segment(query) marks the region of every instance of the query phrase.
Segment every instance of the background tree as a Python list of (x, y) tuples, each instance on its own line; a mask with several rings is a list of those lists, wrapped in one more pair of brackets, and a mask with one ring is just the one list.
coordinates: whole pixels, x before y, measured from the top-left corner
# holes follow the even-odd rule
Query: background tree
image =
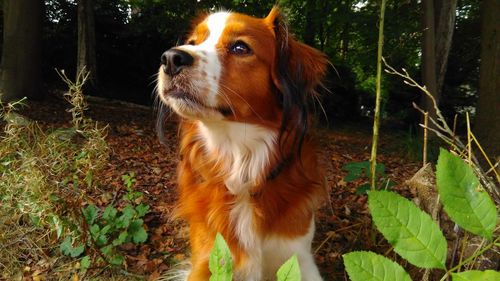
[(479, 89), (480, 91), (477, 106), (477, 117), (475, 121), (475, 131), (482, 144), (491, 157), (496, 157), (500, 156), (500, 93), (500, 21), (497, 19), (500, 14), (500, 0), (484, 0), (482, 4), (481, 52), (480, 78)]
[[(435, 15), (434, 0), (422, 0), (423, 12), (423, 24), (422, 55), (422, 69), (423, 83), (427, 89), (432, 95), (438, 104), (440, 99), (438, 90), (437, 89), (436, 62), (436, 56), (435, 47), (436, 43), (435, 32)], [(424, 110), (429, 113), (429, 117), (436, 120), (436, 113), (433, 107), (433, 103), (424, 95), (422, 95), (421, 104)]]
[(2, 53), (1, 78), (0, 82), (1, 94), (1, 99), (7, 101), (21, 98), (26, 96), (32, 99), (38, 99), (43, 96), (41, 67), (42, 67), (41, 57), (42, 51), (42, 29), (44, 10), (44, 2), (37, 0), (3, 0), (4, 16), (3, 45)]
[[(276, 2), (260, 0), (161, 0), (45, 0), (45, 11), (42, 48), (44, 61), (42, 65), (43, 82), (50, 88), (64, 88), (53, 68), (65, 69), (70, 77), (77, 73), (78, 65), (98, 65), (98, 76), (99, 91), (98, 95), (146, 104), (152, 103), (151, 93), (154, 87), (154, 76), (159, 66), (159, 56), (167, 49), (184, 41), (192, 19), (201, 11), (213, 12), (223, 8), (263, 17)], [(280, 0), (280, 6), (289, 22), (289, 29), (298, 39), (305, 41), (326, 53), (334, 66), (327, 75), (325, 84), (330, 93), (323, 93), (323, 105), (330, 121), (354, 120), (371, 116), (375, 85), (375, 63), (377, 38), (378, 0), (348, 0), (330, 1), (308, 0)], [(472, 112), (478, 96), (479, 58), (480, 0), (426, 0), (432, 3), (433, 14), (435, 64), (436, 87), (439, 94), (441, 88), (441, 107), (447, 118), (452, 118), (457, 113)], [(384, 56), (389, 63), (397, 68), (403, 67), (415, 78), (422, 72), (422, 27), (422, 2), (418, 0), (389, 1), (386, 8), (385, 49)], [(383, 88), (382, 113), (383, 121), (405, 129), (416, 124), (419, 115), (412, 109), (411, 102), (418, 102), (420, 94), (402, 83), (398, 78), (387, 76), (382, 80)], [(95, 44), (81, 36), (93, 37), (80, 31), (93, 21), (79, 15), (78, 7), (93, 2), (94, 17), (95, 29), (88, 26), (87, 31), (95, 30)], [(95, 62), (79, 62), (82, 54), (86, 61), (95, 57)], [(6, 42), (0, 42), (0, 47), (8, 47)], [(78, 17), (82, 28), (78, 31)], [(448, 49), (450, 60), (445, 59)], [(20, 49), (17, 43), (14, 53)], [(38, 23), (30, 27), (41, 27)], [(30, 5), (29, 12), (34, 12)]]
[(78, 22), (78, 40), (77, 63), (77, 73), (80, 73), (84, 68), (86, 72), (90, 72), (87, 86), (91, 86), (94, 90), (97, 86), (97, 72), (96, 49), (95, 25), (94, 6), (94, 0), (78, 0), (77, 4), (78, 16), (77, 14)]
[[(447, 67), (448, 57), (450, 51), (455, 23), (455, 19), (457, 0), (422, 0), (423, 14), (423, 24), (422, 55), (422, 65), (423, 83), (439, 104)], [(423, 109), (428, 112), (431, 118), (436, 119), (435, 111), (431, 102), (428, 98), (423, 96), (421, 102)]]
[(442, 90), (446, 72), (448, 63), (448, 59), (451, 47), (455, 26), (457, 4), (457, 0), (441, 0), (434, 2), (435, 6), (434, 13), (435, 11), (435, 27), (436, 25), (435, 36), (436, 74), (437, 75), (436, 84), (436, 89), (439, 93), (439, 97)]

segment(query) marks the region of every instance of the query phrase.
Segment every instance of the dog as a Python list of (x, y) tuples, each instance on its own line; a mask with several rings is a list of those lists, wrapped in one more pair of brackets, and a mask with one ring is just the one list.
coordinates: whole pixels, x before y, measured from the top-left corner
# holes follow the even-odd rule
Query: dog
[(328, 64), (326, 56), (321, 52), (298, 41), (289, 33), (279, 9), (275, 6), (264, 19), (231, 12), (219, 12), (203, 15), (194, 21), (191, 32), (184, 45), (173, 47), (162, 54), (157, 85), (158, 98), (179, 116), (180, 160), (178, 167), (179, 199), (177, 213), (190, 224), (191, 268), (186, 281), (207, 281), (210, 276), (208, 264), (210, 254), (217, 232), (224, 237), (232, 253), (234, 264), (234, 280), (251, 281), (274, 280), (278, 268), (293, 255), (297, 255), (303, 280), (308, 281), (322, 280), (311, 252), (311, 242), (315, 231), (314, 212), (325, 196), (323, 171), (318, 165), (316, 149), (310, 131), (312, 121), (310, 111)]

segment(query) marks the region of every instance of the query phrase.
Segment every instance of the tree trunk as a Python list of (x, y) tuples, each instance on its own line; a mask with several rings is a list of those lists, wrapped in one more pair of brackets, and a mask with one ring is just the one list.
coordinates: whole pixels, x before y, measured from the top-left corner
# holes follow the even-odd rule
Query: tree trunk
[[(435, 99), (438, 104), (439, 102), (439, 98), (437, 89), (436, 68), (435, 41), (435, 31), (434, 8), (433, 0), (422, 0), (423, 8), (423, 30), (422, 53), (422, 65), (423, 83), (431, 94)], [(426, 96), (422, 94), (421, 103), (423, 110), (429, 112), (429, 118), (436, 119), (436, 112), (430, 99)]]
[(439, 0), (435, 2), (435, 24), (436, 28), (435, 39), (436, 70), (437, 78), (436, 85), (437, 95), (441, 97), (441, 93), (447, 68), (448, 57), (450, 50), (455, 26), (456, 12), (457, 0)]
[(96, 46), (95, 31), (94, 4), (94, 0), (78, 0), (78, 43), (77, 66), (77, 74), (81, 72), (84, 68), (86, 72), (90, 72), (89, 79), (85, 88), (86, 91), (95, 91), (97, 87), (97, 68), (95, 44)]
[(0, 87), (0, 98), (4, 101), (12, 101), (26, 96), (31, 99), (43, 99), (41, 61), (42, 57), (41, 53), (42, 47), (42, 30), (44, 10), (44, 1), (34, 0), (4, 0), (4, 26), (2, 59)]
[(315, 47), (315, 38), (317, 31), (318, 20), (316, 10), (316, 1), (314, 0), (307, 0), (306, 3), (306, 20), (304, 32), (303, 37), (304, 43), (305, 43), (310, 46)]
[(495, 158), (500, 156), (500, 147), (499, 143), (500, 139), (500, 63), (500, 21), (497, 19), (500, 14), (500, 0), (484, 0), (482, 4), (481, 50), (480, 78), (479, 85), (479, 99), (477, 105), (477, 116), (475, 122), (475, 131), (476, 135), (490, 157)]
[(342, 8), (344, 15), (343, 17), (345, 22), (344, 21), (343, 27), (341, 33), (341, 56), (344, 61), (347, 60), (349, 47), (349, 35), (351, 23), (349, 16), (351, 13), (351, 9), (352, 5), (351, 0), (346, 0), (343, 5)]

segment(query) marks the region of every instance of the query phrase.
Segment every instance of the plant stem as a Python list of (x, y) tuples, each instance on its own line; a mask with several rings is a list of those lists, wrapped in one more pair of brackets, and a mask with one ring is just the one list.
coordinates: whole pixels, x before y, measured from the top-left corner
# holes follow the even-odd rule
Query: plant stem
[(427, 162), (427, 153), (428, 135), (428, 119), (429, 117), (428, 112), (425, 112), (424, 117), (424, 128), (423, 153), (423, 167), (426, 166)]
[(444, 281), (451, 273), (457, 270), (463, 266), (470, 262), (494, 246), (495, 246), (498, 241), (500, 241), (500, 237), (497, 237), (494, 241), (489, 244), (466, 259), (465, 260), (454, 267), (448, 270), (445, 274), (440, 280), (440, 281)]
[(382, 0), (381, 3), (379, 25), (378, 47), (377, 58), (376, 88), (375, 112), (374, 113), (373, 135), (371, 155), (370, 164), (371, 162), (371, 189), (375, 191), (376, 185), (376, 160), (378, 140), (379, 133), (380, 119), (381, 86), (382, 59), (383, 41), (384, 20), (386, 1)]

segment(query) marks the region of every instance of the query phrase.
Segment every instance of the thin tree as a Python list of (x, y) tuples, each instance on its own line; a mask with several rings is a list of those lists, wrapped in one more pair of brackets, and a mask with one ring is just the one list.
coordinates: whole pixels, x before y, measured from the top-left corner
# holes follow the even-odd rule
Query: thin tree
[[(422, 0), (423, 16), (422, 22), (423, 28), (422, 51), (422, 71), (423, 83), (439, 105), (442, 89), (446, 72), (448, 57), (451, 45), (455, 24), (457, 0)], [(436, 114), (432, 104), (423, 96), (421, 102), (422, 108), (429, 113), (430, 118), (436, 119)]]
[(78, 8), (78, 43), (77, 66), (77, 75), (83, 71), (90, 72), (87, 87), (86, 89), (89, 90), (88, 86), (90, 85), (91, 91), (96, 89), (97, 85), (97, 73), (96, 50), (95, 25), (94, 0), (77, 0)]
[(457, 0), (440, 0), (434, 2), (435, 6), (434, 13), (435, 11), (435, 39), (436, 71), (437, 78), (436, 83), (436, 89), (440, 97), (441, 90), (442, 91), (448, 63), (448, 57), (450, 52), (454, 30), (455, 28), (456, 14)]
[(379, 133), (380, 123), (380, 108), (382, 95), (381, 92), (382, 68), (383, 49), (384, 37), (384, 22), (385, 16), (386, 0), (382, 0), (381, 2), (379, 22), (378, 44), (377, 55), (377, 61), (376, 84), (376, 93), (375, 108), (374, 117), (373, 132), (371, 154), (370, 161), (371, 185), (371, 189), (374, 190), (376, 189), (376, 183), (377, 177), (376, 172), (377, 160), (377, 150)]
[(4, 101), (9, 101), (19, 99), (26, 96), (31, 99), (39, 99), (43, 98), (41, 61), (42, 57), (42, 30), (44, 10), (44, 1), (36, 0), (4, 0), (3, 4), (4, 12), (4, 21), (3, 44), (0, 87), (0, 98)]

